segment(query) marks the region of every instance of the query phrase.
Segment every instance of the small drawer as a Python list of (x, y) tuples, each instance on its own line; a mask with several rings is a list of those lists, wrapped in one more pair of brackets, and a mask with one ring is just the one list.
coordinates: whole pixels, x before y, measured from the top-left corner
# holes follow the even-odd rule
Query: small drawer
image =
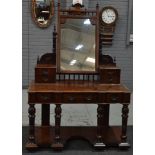
[(100, 71), (100, 79), (101, 83), (117, 84), (121, 83), (120, 82), (120, 69), (104, 69)]
[(106, 77), (105, 81), (106, 79), (106, 83), (115, 83), (117, 76), (116, 78), (116, 73), (113, 71), (108, 71)]
[(54, 94), (48, 93), (37, 93), (36, 96), (36, 101), (40, 103), (51, 103), (55, 101), (55, 97)]
[(35, 82), (38, 83), (50, 83), (55, 82), (56, 78), (56, 68), (51, 68), (53, 67), (49, 68), (51, 67), (47, 68), (44, 68), (46, 67), (42, 68), (36, 67), (35, 70)]
[(95, 94), (63, 94), (62, 102), (65, 103), (96, 103), (97, 101), (97, 95)]
[(108, 93), (110, 94), (106, 94), (106, 102), (109, 103), (121, 103), (122, 101), (122, 95), (119, 93)]
[(47, 83), (45, 82), (49, 82), (50, 78), (50, 73), (48, 69), (42, 69), (40, 72), (40, 76), (39, 74), (40, 78), (41, 81)]

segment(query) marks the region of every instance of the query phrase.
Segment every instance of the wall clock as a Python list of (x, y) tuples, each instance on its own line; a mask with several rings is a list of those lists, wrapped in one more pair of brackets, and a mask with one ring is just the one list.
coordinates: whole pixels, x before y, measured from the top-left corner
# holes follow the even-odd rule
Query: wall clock
[(103, 8), (100, 12), (100, 38), (102, 41), (102, 45), (112, 45), (113, 32), (114, 32), (117, 19), (118, 19), (118, 13), (116, 9), (114, 7), (110, 6), (107, 6)]
[(116, 22), (118, 17), (118, 13), (116, 9), (110, 6), (106, 6), (108, 7), (105, 7), (101, 10), (100, 17), (102, 25), (108, 25), (106, 26), (114, 25)]

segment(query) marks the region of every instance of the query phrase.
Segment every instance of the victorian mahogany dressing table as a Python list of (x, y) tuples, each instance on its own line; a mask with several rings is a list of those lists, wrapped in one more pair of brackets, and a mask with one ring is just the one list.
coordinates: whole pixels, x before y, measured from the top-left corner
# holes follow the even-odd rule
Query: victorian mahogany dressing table
[[(97, 5), (95, 10), (91, 10), (83, 9), (81, 5), (77, 5), (67, 10), (60, 9), (60, 3), (58, 6), (58, 28), (53, 31), (53, 53), (48, 53), (38, 58), (36, 67), (35, 68), (35, 80), (30, 85), (28, 90), (29, 118), (29, 138), (26, 147), (29, 150), (47, 146), (51, 147), (56, 150), (61, 150), (68, 139), (80, 137), (87, 139), (96, 148), (104, 148), (107, 146), (118, 146), (121, 148), (128, 148), (129, 146), (126, 135), (127, 131), (128, 106), (130, 102), (130, 92), (124, 85), (120, 84), (120, 69), (116, 67), (116, 63), (113, 58), (107, 55), (102, 55), (102, 43), (99, 37), (99, 6)], [(77, 65), (75, 70), (72, 69), (76, 62), (74, 57), (73, 61), (67, 66), (71, 68), (65, 70), (67, 62), (67, 58), (62, 57), (64, 53), (62, 52), (68, 52), (61, 42), (65, 43), (62, 38), (66, 31), (71, 28), (73, 34), (79, 29), (73, 25), (74, 21), (68, 19), (73, 19), (89, 19), (91, 24), (95, 27), (95, 37), (94, 60), (95, 58), (94, 68), (85, 63), (84, 65)], [(91, 104), (98, 104), (97, 113), (97, 127), (73, 127), (61, 126), (61, 113), (63, 109), (61, 109), (61, 104), (80, 104), (78, 103)], [(122, 104), (122, 127), (117, 127), (109, 126), (109, 105), (117, 103)], [(42, 125), (39, 127), (35, 127), (35, 104), (42, 104)], [(55, 126), (50, 126), (50, 104), (55, 104)], [(92, 56), (92, 51), (89, 51), (89, 56)], [(71, 26), (66, 29), (67, 25)], [(84, 33), (81, 28), (82, 33), (80, 36)], [(78, 68), (82, 68), (82, 72)], [(88, 70), (92, 68), (92, 72)], [(68, 23), (69, 20), (73, 23)], [(85, 66), (85, 71), (82, 67)], [(83, 42), (83, 43), (85, 47), (85, 42)]]

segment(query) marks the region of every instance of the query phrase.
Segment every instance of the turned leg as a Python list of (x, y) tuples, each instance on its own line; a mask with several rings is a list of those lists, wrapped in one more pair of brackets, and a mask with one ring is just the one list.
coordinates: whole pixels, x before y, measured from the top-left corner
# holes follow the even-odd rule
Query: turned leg
[(103, 136), (103, 131), (102, 131), (104, 127), (104, 121), (103, 123), (104, 118), (104, 114), (105, 110), (104, 112), (105, 108), (104, 110), (104, 105), (100, 105), (99, 103), (97, 110), (97, 136), (96, 141), (94, 145), (95, 148), (104, 148), (105, 146), (104, 142), (103, 144), (103, 139), (102, 134)]
[(26, 148), (30, 150), (36, 149), (38, 147), (35, 141), (35, 111), (36, 113), (35, 106), (33, 104), (29, 104), (29, 110), (28, 108), (29, 118), (29, 139), (26, 145)]
[(62, 112), (61, 105), (60, 104), (56, 104), (55, 111), (55, 137), (53, 145), (52, 143), (52, 148), (59, 150), (61, 150), (63, 148), (63, 144), (61, 142), (60, 131), (61, 117), (61, 110)]
[(127, 127), (128, 115), (129, 111), (128, 104), (123, 104), (122, 113), (122, 128), (121, 139), (121, 143), (119, 145), (120, 148), (128, 148), (130, 146), (128, 142), (127, 141)]

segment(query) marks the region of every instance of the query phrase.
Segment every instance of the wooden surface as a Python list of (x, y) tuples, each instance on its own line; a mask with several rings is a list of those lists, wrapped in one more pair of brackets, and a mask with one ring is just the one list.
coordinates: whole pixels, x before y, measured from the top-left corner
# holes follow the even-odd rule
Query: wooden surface
[[(49, 155), (53, 154), (55, 155), (59, 154), (64, 155), (98, 155), (133, 155), (133, 128), (134, 127), (130, 126), (128, 128), (128, 137), (129, 141), (131, 144), (131, 148), (125, 151), (123, 150), (118, 150), (118, 148), (116, 147), (111, 147), (113, 148), (108, 147), (108, 148), (103, 151), (105, 152), (98, 150), (94, 150), (94, 148), (90, 146), (92, 146), (93, 145), (89, 143), (84, 139), (69, 139), (66, 144), (65, 146), (65, 150), (64, 151), (59, 153), (56, 152), (52, 149), (50, 147), (45, 149), (46, 148), (41, 148), (37, 151), (31, 154), (40, 155)], [(28, 127), (26, 126), (25, 128), (25, 125), (22, 129), (23, 133), (22, 139), (23, 145), (22, 154), (25, 155), (30, 155), (31, 153), (25, 149), (25, 144), (27, 140), (28, 131)], [(7, 151), (6, 149), (6, 153), (7, 155)]]
[(37, 64), (37, 66), (35, 68), (35, 82), (38, 83), (52, 83), (56, 81), (56, 66), (51, 64)]
[[(29, 123), (30, 127), (29, 134), (29, 140), (25, 147), (28, 149), (35, 149), (38, 147), (51, 144), (51, 148), (58, 150), (62, 150), (67, 139), (78, 136), (88, 139), (92, 143), (93, 143), (95, 148), (104, 148), (109, 145), (112, 146), (117, 144), (121, 148), (128, 148), (129, 146), (126, 135), (127, 131), (128, 106), (130, 102), (130, 93), (128, 89), (124, 86), (120, 84), (100, 84), (97, 82), (79, 81), (73, 80), (75, 81), (61, 81), (54, 83), (50, 83), (46, 84), (41, 82), (40, 84), (32, 82), (28, 90), (29, 100), (28, 99), (29, 107)], [(61, 104), (65, 103), (67, 104), (82, 103), (86, 104), (90, 103), (94, 104), (98, 104), (97, 113), (97, 126), (95, 129), (90, 127), (86, 128), (81, 128), (77, 127), (71, 128), (65, 128), (61, 127)], [(49, 127), (49, 106), (47, 107), (43, 106), (42, 113), (42, 125), (48, 125), (48, 129), (44, 130), (44, 126), (41, 127), (41, 135), (36, 135), (35, 126), (35, 109), (34, 105), (37, 103), (41, 103), (42, 105), (46, 104), (50, 104), (52, 103), (56, 105), (55, 110), (55, 126), (51, 133)], [(104, 106), (112, 103), (119, 103), (123, 104), (122, 113), (122, 130), (114, 129), (109, 127), (109, 107)], [(54, 134), (51, 138), (50, 133)], [(42, 142), (36, 142), (40, 140)]]
[(125, 93), (130, 93), (130, 92), (124, 85), (118, 84), (100, 84), (97, 82), (78, 81), (67, 81), (67, 79), (64, 83), (64, 81), (58, 81), (55, 83), (47, 83), (49, 84), (41, 83), (36, 83), (32, 82), (29, 87), (28, 90), (29, 93), (38, 92), (58, 92), (56, 93), (63, 92), (73, 92), (71, 93), (78, 92), (88, 92), (86, 93), (93, 92), (111, 92), (116, 93), (120, 92)]
[(36, 67), (39, 68), (56, 68), (56, 65), (50, 64), (37, 64)]
[[(65, 146), (65, 143), (70, 139), (75, 139), (80, 138), (88, 140), (93, 146), (96, 136), (97, 127), (61, 127), (61, 136), (62, 142)], [(54, 141), (54, 127), (44, 126), (40, 127), (36, 127), (36, 142), (38, 146), (51, 146), (51, 145)], [(106, 132), (102, 132), (103, 140), (104, 138), (104, 142), (108, 147), (108, 145), (113, 146), (118, 146), (118, 145), (121, 141), (121, 127), (109, 127), (108, 130), (103, 130)]]
[[(101, 44), (99, 38), (99, 7), (97, 4), (95, 12), (88, 12), (86, 17), (78, 12), (76, 18), (85, 18), (90, 15), (96, 22), (96, 72), (93, 72), (94, 75), (99, 74), (98, 81), (90, 81), (84, 78), (82, 81), (76, 79), (72, 80), (56, 81), (56, 74), (60, 74), (60, 30), (61, 18), (75, 18), (70, 12), (63, 12), (63, 16), (60, 7), (60, 3), (58, 3), (58, 15), (57, 40), (52, 40), (57, 44), (53, 46), (54, 51), (56, 48), (56, 56), (57, 64), (56, 68), (50, 68), (46, 66), (38, 68), (36, 74), (36, 78), (40, 77), (39, 82), (43, 81), (43, 83), (36, 83), (32, 82), (29, 87), (28, 91), (29, 117), (29, 138), (25, 148), (30, 149), (35, 148), (42, 146), (47, 145), (55, 149), (61, 150), (64, 146), (68, 139), (77, 137), (81, 137), (86, 139), (93, 144), (95, 148), (104, 148), (109, 145), (116, 145), (122, 148), (128, 147), (129, 145), (127, 141), (127, 127), (128, 109), (128, 105), (130, 102), (130, 93), (128, 89), (123, 85), (119, 84), (114, 84), (112, 79), (112, 84), (101, 84), (100, 78), (103, 73), (106, 78), (101, 81), (105, 81), (110, 77), (105, 74), (109, 74), (109, 70), (113, 70), (110, 72), (110, 76), (117, 78), (117, 83), (120, 83), (120, 70), (117, 68), (107, 68), (101, 67), (101, 70), (105, 70), (99, 72), (99, 65), (107, 63), (111, 61), (113, 62), (111, 66), (115, 66), (115, 62), (110, 56), (105, 59), (100, 59), (100, 64), (99, 63), (99, 44)], [(61, 127), (61, 104), (65, 104), (83, 103), (86, 104), (90, 103), (94, 104), (98, 104), (97, 113), (97, 127)], [(122, 129), (113, 127), (109, 127), (109, 105), (112, 103), (120, 103), (123, 105), (122, 112)], [(38, 128), (35, 128), (35, 104), (39, 104), (38, 103), (42, 104), (42, 126)], [(49, 115), (50, 117), (49, 105), (44, 104), (55, 104), (55, 127), (49, 127)], [(44, 59), (38, 60), (38, 65), (40, 61), (42, 62), (50, 62), (51, 59), (48, 54), (44, 56)], [(84, 74), (87, 76), (87, 73), (81, 73)], [(51, 78), (53, 80), (48, 82)]]
[(124, 86), (119, 84), (100, 84), (96, 82), (77, 81), (73, 80), (75, 81), (61, 81), (54, 83), (46, 83), (48, 84), (43, 83), (37, 84), (39, 83), (33, 83), (29, 86), (28, 93), (28, 100), (29, 104), (36, 104), (40, 103), (43, 104), (50, 104), (52, 103), (59, 104), (63, 103), (68, 104), (80, 103), (84, 103), (89, 104), (87, 103), (93, 104), (95, 103), (100, 104), (121, 103), (125, 104), (125, 103), (129, 104), (130, 102), (130, 93), (128, 89)]
[(115, 66), (111, 66), (103, 65), (99, 67), (100, 77), (100, 83), (107, 84), (120, 84), (120, 74), (121, 72), (120, 68), (119, 68)]

